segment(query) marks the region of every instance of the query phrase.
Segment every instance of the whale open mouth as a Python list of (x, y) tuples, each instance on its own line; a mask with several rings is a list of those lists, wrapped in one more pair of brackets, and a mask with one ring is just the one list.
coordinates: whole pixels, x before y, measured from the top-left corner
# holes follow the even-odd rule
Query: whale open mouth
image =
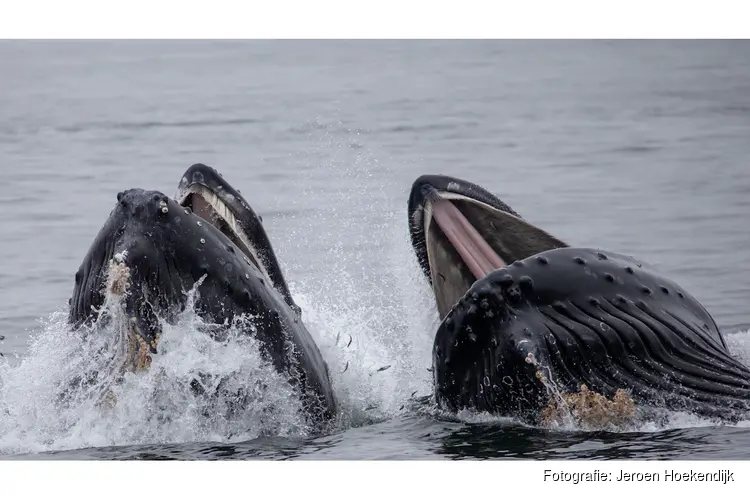
[(184, 207), (192, 209), (193, 213), (211, 224), (233, 242), (249, 264), (257, 269), (265, 282), (271, 285), (283, 298), (286, 303), (299, 314), (301, 311), (294, 301), (264, 227), (262, 217), (255, 212), (239, 191), (224, 180), (222, 175), (213, 168), (204, 164), (196, 163), (185, 172), (180, 181), (174, 199)]
[(538, 253), (567, 245), (513, 213), (494, 207), (487, 203), (463, 194), (431, 188), (427, 192), (420, 209), (414, 212), (412, 224), (423, 239), (430, 278), (441, 318), (445, 316), (475, 281), (482, 278), (496, 269)]
[(179, 191), (176, 199), (183, 207), (190, 208), (194, 213), (214, 226), (226, 236), (241, 250), (254, 266), (266, 276), (269, 276), (251, 239), (238, 220), (238, 216), (223, 199), (222, 193), (218, 193), (201, 184), (194, 183)]

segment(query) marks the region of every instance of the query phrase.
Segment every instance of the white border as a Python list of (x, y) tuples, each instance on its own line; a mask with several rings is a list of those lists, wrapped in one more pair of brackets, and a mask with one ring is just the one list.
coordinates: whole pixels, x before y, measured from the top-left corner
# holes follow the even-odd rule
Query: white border
[[(709, 2), (638, 0), (617, 3), (602, 0), (494, 1), (463, 0), (459, 2), (388, 0), (368, 2), (321, 0), (212, 1), (208, 2), (151, 0), (110, 1), (72, 0), (26, 0), (3, 2), (0, 18), (0, 37), (9, 38), (409, 38), (603, 38), (653, 37), (664, 38), (746, 37), (750, 32), (746, 8), (741, 1), (716, 0)], [(630, 498), (641, 493), (646, 499), (665, 494), (705, 498), (706, 493), (747, 495), (750, 472), (750, 462), (478, 462), (241, 462), (237, 463), (75, 462), (0, 462), (0, 489), (4, 498), (49, 498), (71, 494), (78, 500), (89, 498), (239, 498), (243, 497), (346, 498), (441, 498), (543, 496), (558, 498)], [(544, 470), (617, 474), (621, 471), (663, 473), (666, 469), (709, 472), (728, 468), (735, 481), (726, 484), (685, 482), (556, 482), (544, 480)]]
[[(425, 498), (465, 499), (472, 498), (560, 498), (633, 499), (635, 494), (650, 499), (668, 495), (681, 499), (733, 495), (737, 498), (746, 498), (750, 479), (750, 462), (600, 462), (571, 461), (525, 462), (512, 461), (412, 462), (385, 461), (375, 462), (300, 461), (288, 462), (38, 462), (0, 462), (2, 498), (54, 498), (97, 499), (172, 498), (185, 499), (294, 498), (298, 500), (314, 498), (358, 500), (368, 499)], [(569, 473), (593, 473), (618, 478), (621, 471), (658, 473), (662, 476), (658, 482), (623, 482), (611, 481), (583, 482), (544, 480), (548, 471)], [(666, 469), (683, 473), (728, 470), (734, 479), (730, 482), (666, 481)]]
[(179, 0), (5, 0), (0, 11), (0, 38), (211, 38), (564, 38), (728, 38), (747, 37), (750, 33), (746, 3), (741, 0), (684, 1), (670, 0), (467, 0), (454, 1), (402, 0), (372, 0), (368, 2), (349, 0), (214, 0), (207, 1)]

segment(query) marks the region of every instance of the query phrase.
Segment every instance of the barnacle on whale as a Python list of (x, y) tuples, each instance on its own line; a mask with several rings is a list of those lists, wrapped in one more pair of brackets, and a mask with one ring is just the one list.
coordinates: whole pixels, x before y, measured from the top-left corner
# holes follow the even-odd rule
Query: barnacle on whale
[(130, 280), (131, 274), (130, 269), (124, 262), (122, 258), (119, 255), (114, 259), (110, 261), (107, 273), (107, 280), (106, 287), (108, 292), (116, 296), (123, 296), (128, 290), (130, 286)]
[(611, 399), (589, 389), (586, 385), (582, 383), (579, 392), (563, 394), (561, 400), (553, 399), (541, 412), (541, 422), (547, 426), (561, 425), (567, 417), (573, 419), (576, 424), (582, 427), (599, 429), (613, 427), (619, 428), (628, 426), (633, 424), (636, 418), (636, 407), (634, 402), (627, 392), (621, 389), (617, 390)]

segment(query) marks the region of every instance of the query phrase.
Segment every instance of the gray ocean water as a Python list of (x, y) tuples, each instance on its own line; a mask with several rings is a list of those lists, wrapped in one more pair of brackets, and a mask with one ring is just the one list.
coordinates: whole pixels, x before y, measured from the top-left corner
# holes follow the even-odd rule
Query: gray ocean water
[[(632, 255), (651, 263), (693, 293), (713, 315), (738, 357), (750, 362), (750, 43), (737, 41), (628, 42), (584, 41), (350, 41), (144, 42), (0, 42), (0, 229), (0, 364), (0, 456), (6, 458), (394, 458), (645, 458), (716, 459), (750, 458), (750, 422), (724, 427), (679, 414), (663, 426), (618, 433), (540, 429), (479, 415), (448, 416), (416, 406), (412, 398), (430, 394), (430, 349), (438, 318), (408, 242), (406, 203), (412, 181), (424, 172), (454, 175), (484, 185), (528, 219), (574, 245), (594, 246)], [(45, 390), (59, 371), (60, 313), (65, 311), (75, 271), (122, 189), (139, 187), (173, 193), (184, 170), (196, 161), (215, 166), (260, 213), (296, 297), (329, 362), (345, 416), (340, 431), (319, 438), (291, 432), (272, 436), (250, 421), (246, 433), (225, 433), (197, 420), (180, 420), (181, 407), (167, 405), (143, 420), (124, 410), (115, 418), (78, 411), (58, 415)], [(191, 351), (175, 365), (202, 361)]]

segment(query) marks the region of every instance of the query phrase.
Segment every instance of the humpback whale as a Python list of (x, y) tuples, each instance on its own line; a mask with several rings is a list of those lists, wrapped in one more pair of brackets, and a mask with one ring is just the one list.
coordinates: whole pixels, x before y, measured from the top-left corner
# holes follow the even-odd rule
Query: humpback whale
[(409, 229), (414, 252), (433, 292), (441, 321), (434, 339), (432, 355), (435, 398), (440, 406), (451, 411), (470, 409), (519, 418), (532, 423), (561, 422), (564, 414), (587, 423), (607, 425), (630, 422), (661, 409), (690, 412), (703, 416), (731, 421), (746, 417), (750, 408), (750, 370), (730, 354), (723, 336), (710, 314), (689, 292), (651, 266), (628, 256), (597, 248), (574, 248), (523, 218), (503, 201), (478, 185), (457, 178), (424, 174), (413, 183), (408, 203)]
[(300, 308), (295, 304), (261, 220), (243, 197), (212, 168), (202, 164), (194, 164), (182, 176), (176, 195), (172, 199), (159, 191), (131, 189), (119, 193), (114, 207), (90, 247), (75, 277), (75, 285), (69, 304), (69, 321), (74, 328), (96, 321), (108, 292), (121, 294), (130, 326), (126, 370), (148, 369), (152, 356), (158, 354), (160, 333), (164, 322), (171, 323), (186, 306), (189, 292), (195, 290), (194, 308), (199, 315), (216, 327), (210, 334), (217, 335), (224, 326), (240, 324), (242, 332), (257, 339), (262, 353), (299, 393), (310, 423), (324, 425), (336, 415), (337, 407), (326, 362), (302, 321)]

